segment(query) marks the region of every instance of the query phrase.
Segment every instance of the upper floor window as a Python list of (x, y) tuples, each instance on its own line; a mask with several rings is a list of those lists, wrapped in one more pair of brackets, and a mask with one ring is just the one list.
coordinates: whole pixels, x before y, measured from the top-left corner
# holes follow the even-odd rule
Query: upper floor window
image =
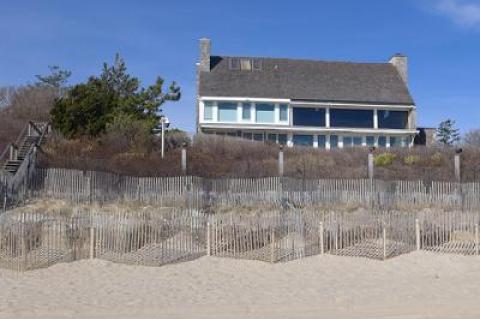
[(325, 127), (325, 109), (319, 108), (312, 108), (294, 107), (293, 110), (293, 125), (302, 126), (312, 126)]
[(249, 103), (243, 103), (242, 106), (242, 120), (250, 120), (251, 118), (251, 104)]
[(408, 111), (402, 111), (382, 110), (378, 110), (378, 128), (401, 129), (406, 129), (408, 125)]
[(204, 102), (204, 120), (213, 120), (213, 103), (211, 102)]
[(284, 104), (280, 104), (279, 107), (279, 121), (284, 122), (288, 121), (288, 105)]
[(274, 104), (269, 104), (264, 103), (260, 104), (256, 104), (256, 122), (261, 123), (274, 123), (275, 121), (275, 113), (274, 108), (275, 110)]
[(340, 109), (330, 109), (330, 126), (333, 127), (359, 128), (373, 128), (374, 125), (373, 120), (373, 110), (362, 110)]
[(218, 121), (223, 122), (236, 122), (237, 120), (237, 105), (236, 103), (224, 102), (219, 102), (218, 105)]

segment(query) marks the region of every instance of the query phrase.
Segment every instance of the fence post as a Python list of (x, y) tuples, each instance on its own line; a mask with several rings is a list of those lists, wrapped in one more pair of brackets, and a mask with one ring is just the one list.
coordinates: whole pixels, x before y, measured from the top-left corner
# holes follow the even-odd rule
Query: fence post
[(271, 263), (274, 263), (275, 261), (275, 229), (273, 228), (272, 227), (271, 232)]
[(280, 148), (278, 156), (278, 173), (280, 177), (283, 177), (284, 173), (284, 158), (283, 145), (280, 145)]
[(209, 221), (207, 224), (207, 256), (211, 256), (211, 225)]
[(475, 254), (478, 256), (480, 253), (480, 243), (479, 230), (479, 226), (477, 223), (475, 226)]
[(421, 248), (420, 237), (420, 225), (418, 217), (416, 220), (415, 218), (415, 235), (416, 249), (418, 252)]
[(384, 225), (383, 230), (383, 260), (386, 260), (387, 254), (387, 244), (386, 239), (387, 241), (386, 234), (386, 229)]
[(90, 226), (90, 242), (89, 257), (90, 259), (94, 259), (95, 257), (95, 230), (93, 226)]
[(323, 255), (324, 253), (324, 227), (323, 222), (320, 222), (319, 225), (319, 236), (320, 254)]
[(181, 159), (181, 166), (182, 174), (186, 175), (187, 171), (187, 163), (186, 150), (186, 146), (187, 146), (185, 142), (183, 144), (182, 142)]
[(373, 147), (369, 149), (368, 158), (368, 178), (371, 180), (373, 180), (374, 176), (374, 153), (373, 155), (375, 148)]
[(455, 178), (456, 182), (460, 183), (461, 181), (461, 157), (462, 149), (457, 149), (456, 152), (454, 159), (455, 169)]

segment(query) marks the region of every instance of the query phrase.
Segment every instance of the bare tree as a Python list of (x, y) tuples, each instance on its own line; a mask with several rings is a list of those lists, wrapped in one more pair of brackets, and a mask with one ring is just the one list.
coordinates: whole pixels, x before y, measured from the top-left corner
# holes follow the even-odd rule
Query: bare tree
[(480, 129), (473, 129), (466, 133), (463, 139), (464, 144), (467, 146), (480, 147)]

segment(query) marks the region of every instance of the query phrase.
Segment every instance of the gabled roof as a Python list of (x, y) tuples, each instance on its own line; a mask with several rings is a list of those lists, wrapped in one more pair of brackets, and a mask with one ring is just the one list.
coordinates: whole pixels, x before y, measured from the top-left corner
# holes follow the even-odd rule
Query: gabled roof
[(280, 98), (296, 100), (383, 104), (395, 104), (414, 105), (413, 100), (406, 85), (393, 65), (389, 63), (365, 63), (335, 62), (273, 58), (248, 58), (261, 60), (262, 70), (233, 70), (229, 68), (229, 57), (221, 56), (211, 56), (211, 72), (200, 72), (199, 96), (240, 97), (263, 98)]

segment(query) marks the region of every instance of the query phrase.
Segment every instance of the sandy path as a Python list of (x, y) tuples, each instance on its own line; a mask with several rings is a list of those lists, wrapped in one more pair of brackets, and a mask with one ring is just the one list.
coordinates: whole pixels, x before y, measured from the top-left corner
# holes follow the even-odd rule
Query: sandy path
[(259, 262), (205, 257), (195, 261), (156, 268), (121, 265), (97, 260), (55, 265), (49, 268), (26, 273), (18, 276), (9, 271), (0, 270), (0, 318), (223, 318), (429, 318), (480, 318), (480, 257), (446, 256), (424, 253), (414, 253), (383, 262), (365, 259), (329, 256), (321, 256), (275, 265)]

